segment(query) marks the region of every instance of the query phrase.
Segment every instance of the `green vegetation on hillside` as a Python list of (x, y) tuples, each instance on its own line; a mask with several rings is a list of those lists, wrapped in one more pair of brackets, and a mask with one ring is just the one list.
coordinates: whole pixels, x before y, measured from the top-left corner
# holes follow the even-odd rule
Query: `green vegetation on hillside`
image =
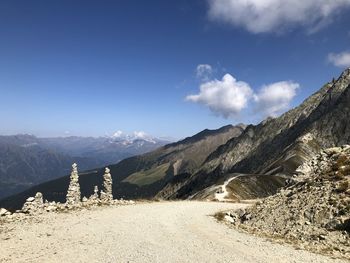
[(169, 163), (166, 163), (159, 166), (150, 169), (137, 172), (132, 174), (122, 181), (122, 182), (126, 182), (140, 186), (148, 185), (160, 180), (164, 178), (169, 167)]

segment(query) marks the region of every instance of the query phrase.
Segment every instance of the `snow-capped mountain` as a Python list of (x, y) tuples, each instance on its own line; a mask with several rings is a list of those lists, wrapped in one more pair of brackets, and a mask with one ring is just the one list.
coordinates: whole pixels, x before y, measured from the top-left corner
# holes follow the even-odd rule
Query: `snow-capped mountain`
[(131, 134), (127, 134), (119, 130), (118, 130), (109, 138), (113, 139), (110, 141), (115, 142), (115, 141), (119, 142), (122, 142), (126, 144), (126, 145), (131, 144), (135, 142), (138, 142), (139, 144), (142, 142), (147, 142), (156, 144), (158, 142), (163, 141), (165, 141), (152, 136), (151, 136), (146, 133), (142, 131), (135, 131)]
[(169, 143), (169, 141), (161, 140), (148, 135), (143, 132), (135, 132), (129, 135), (118, 131), (111, 136), (97, 137), (81, 137), (77, 136), (48, 138), (40, 138), (30, 135), (25, 134), (8, 136), (0, 136), (0, 198), (13, 194), (26, 188), (38, 183), (49, 180), (68, 174), (71, 163), (77, 162), (81, 170), (89, 169), (117, 163), (126, 158), (148, 152)]

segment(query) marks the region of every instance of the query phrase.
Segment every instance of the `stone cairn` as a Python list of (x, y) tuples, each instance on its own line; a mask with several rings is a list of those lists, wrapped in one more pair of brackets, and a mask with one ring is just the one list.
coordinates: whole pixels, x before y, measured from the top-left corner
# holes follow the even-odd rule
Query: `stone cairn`
[(111, 203), (112, 200), (113, 202), (112, 184), (112, 177), (110, 173), (110, 170), (107, 166), (105, 169), (105, 172), (103, 176), (104, 181), (103, 186), (104, 188), (102, 192), (101, 190), (101, 201), (104, 203)]
[(112, 177), (110, 173), (110, 169), (106, 166), (103, 178), (103, 189), (100, 193), (100, 198), (98, 186), (94, 186), (94, 193), (89, 198), (83, 197), (81, 200), (81, 194), (80, 190), (78, 169), (76, 162), (72, 166), (72, 170), (70, 178), (70, 182), (66, 196), (66, 203), (50, 202), (43, 199), (43, 196), (41, 192), (36, 193), (35, 197), (28, 197), (21, 210), (18, 210), (13, 213), (3, 208), (0, 208), (0, 220), (15, 220), (23, 218), (26, 215), (36, 215), (45, 212), (53, 212), (66, 211), (74, 209), (88, 208), (103, 205), (119, 205), (134, 204), (134, 201), (120, 200), (114, 200), (112, 192)]
[(100, 200), (98, 192), (99, 192), (98, 187), (99, 186), (94, 186), (94, 194), (92, 195), (88, 198), (87, 198), (84, 196), (82, 200), (83, 202), (83, 206), (86, 206), (97, 205), (101, 204), (101, 200)]
[(69, 207), (73, 207), (79, 205), (81, 201), (81, 197), (79, 181), (79, 176), (78, 172), (77, 165), (75, 162), (72, 166), (72, 170), (70, 178), (70, 182), (67, 193), (66, 198), (66, 205)]
[(36, 193), (35, 197), (29, 197), (24, 204), (22, 210), (23, 213), (34, 214), (39, 213), (43, 210), (44, 204), (43, 197), (42, 193), (38, 192), (39, 193)]

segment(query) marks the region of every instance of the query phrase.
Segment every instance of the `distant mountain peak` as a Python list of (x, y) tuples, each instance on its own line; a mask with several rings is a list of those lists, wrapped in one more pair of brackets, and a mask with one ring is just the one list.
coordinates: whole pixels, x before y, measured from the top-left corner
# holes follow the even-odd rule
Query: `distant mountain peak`
[(158, 143), (156, 142), (161, 140), (157, 138), (150, 135), (143, 131), (134, 131), (133, 133), (129, 134), (122, 132), (124, 131), (118, 130), (111, 136), (109, 137), (115, 141), (123, 141), (126, 143), (132, 143), (136, 141), (146, 141), (152, 143)]

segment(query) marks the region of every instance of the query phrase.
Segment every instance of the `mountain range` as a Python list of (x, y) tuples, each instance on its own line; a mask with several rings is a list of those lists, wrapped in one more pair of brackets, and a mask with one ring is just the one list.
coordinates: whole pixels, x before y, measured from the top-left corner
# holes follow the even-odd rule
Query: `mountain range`
[[(116, 164), (109, 166), (113, 179), (113, 194), (115, 198), (149, 198), (172, 199), (217, 199), (224, 184), (229, 191), (227, 198), (232, 199), (245, 199), (261, 197), (275, 193), (287, 181), (291, 179), (298, 166), (315, 155), (321, 149), (350, 143), (350, 68), (342, 73), (340, 77), (327, 83), (297, 107), (276, 118), (269, 118), (256, 125), (247, 125), (226, 126), (216, 130), (206, 130), (178, 142), (169, 144), (147, 153), (125, 159)], [(69, 180), (69, 175), (52, 181), (41, 184), (19, 194), (0, 201), (0, 206), (14, 209), (19, 207), (28, 196), (32, 196), (37, 192), (42, 192), (46, 199), (64, 202)], [(88, 196), (92, 194), (94, 185), (102, 186), (103, 168), (81, 174), (80, 181), (83, 196)]]
[(326, 84), (318, 91), (305, 100), (302, 104), (277, 118), (269, 118), (257, 125), (249, 125), (239, 137), (233, 138), (209, 155), (205, 163), (199, 170), (189, 176), (184, 177), (181, 181), (175, 184), (171, 182), (165, 187), (171, 191), (161, 191), (160, 196), (167, 198), (186, 198), (214, 184), (224, 176), (231, 173), (257, 174), (281, 176), (287, 178), (291, 177), (297, 167), (317, 153), (322, 148), (326, 148), (348, 144), (350, 140), (350, 68), (343, 72), (339, 78)]
[(0, 199), (42, 182), (51, 180), (69, 173), (71, 164), (75, 162), (79, 163), (81, 171), (118, 162), (123, 159), (131, 156), (144, 153), (159, 147), (169, 142), (148, 136), (142, 133), (120, 136), (119, 132), (119, 136), (91, 137), (80, 137), (76, 136), (51, 138), (40, 138), (27, 134), (8, 136), (0, 136)]

